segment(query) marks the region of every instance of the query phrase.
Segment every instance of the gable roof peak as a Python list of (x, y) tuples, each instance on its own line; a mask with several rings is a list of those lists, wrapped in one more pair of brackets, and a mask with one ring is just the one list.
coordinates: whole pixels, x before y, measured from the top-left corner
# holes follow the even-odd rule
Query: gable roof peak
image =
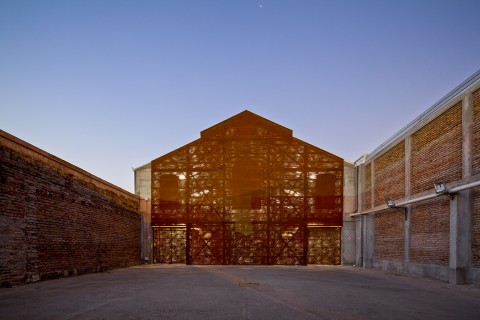
[(271, 134), (273, 134), (291, 137), (293, 136), (292, 130), (282, 126), (272, 121), (258, 115), (248, 110), (245, 110), (211, 127), (206, 129), (201, 132), (201, 137), (204, 138), (209, 137), (222, 136), (226, 135), (228, 130), (237, 129), (239, 132), (246, 128), (254, 128), (259, 127), (267, 129)]

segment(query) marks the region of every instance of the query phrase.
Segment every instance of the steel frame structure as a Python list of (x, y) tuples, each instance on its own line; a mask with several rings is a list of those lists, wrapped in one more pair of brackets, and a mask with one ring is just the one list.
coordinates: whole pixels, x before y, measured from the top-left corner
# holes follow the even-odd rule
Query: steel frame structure
[(152, 161), (152, 224), (154, 228), (155, 260), (162, 263), (214, 264), (340, 264), (340, 234), (343, 217), (343, 159), (293, 137), (290, 130), (248, 111), (245, 111), (201, 132), (201, 138), (164, 156)]

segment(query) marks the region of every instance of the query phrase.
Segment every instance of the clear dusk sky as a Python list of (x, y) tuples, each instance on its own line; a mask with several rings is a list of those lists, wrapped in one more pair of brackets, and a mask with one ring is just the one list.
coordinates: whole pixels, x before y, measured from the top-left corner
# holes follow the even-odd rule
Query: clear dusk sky
[(480, 0), (381, 0), (377, 1), (291, 0), (160, 0), (154, 1), (50, 0), (0, 0), (0, 129), (28, 142), (127, 190), (133, 191), (133, 167), (137, 167), (199, 138), (201, 131), (246, 109), (293, 130), (294, 136), (352, 162), (390, 137), (480, 68)]

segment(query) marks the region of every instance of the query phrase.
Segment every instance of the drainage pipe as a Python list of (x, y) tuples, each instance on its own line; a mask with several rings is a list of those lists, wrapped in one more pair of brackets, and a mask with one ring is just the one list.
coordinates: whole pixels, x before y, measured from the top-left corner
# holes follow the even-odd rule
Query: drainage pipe
[[(479, 186), (480, 186), (480, 180), (474, 182), (459, 186), (449, 189), (444, 193), (438, 194), (435, 193), (417, 198), (396, 203), (395, 206), (397, 207), (401, 207), (410, 204), (434, 198), (442, 195), (449, 194), (451, 195), (461, 191)], [(361, 215), (365, 215), (371, 213), (380, 211), (389, 208), (389, 207), (385, 205), (381, 207), (380, 208), (363, 212), (351, 214), (348, 216), (353, 217)]]
[(455, 187), (448, 190), (446, 191), (450, 194), (451, 194), (468, 189), (475, 187), (480, 186), (480, 180), (464, 185)]

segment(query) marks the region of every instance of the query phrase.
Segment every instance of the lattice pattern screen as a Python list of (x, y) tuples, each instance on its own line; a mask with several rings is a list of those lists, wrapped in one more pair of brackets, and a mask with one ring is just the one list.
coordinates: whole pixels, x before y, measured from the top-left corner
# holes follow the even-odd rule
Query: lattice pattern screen
[(323, 227), (317, 227), (313, 228), (309, 228), (308, 243), (308, 264), (320, 264), (339, 265), (341, 262), (341, 228)]
[(331, 226), (342, 226), (343, 188), (343, 160), (331, 154), (292, 137), (292, 131), (252, 113), (246, 111), (202, 132), (200, 139), (157, 159), (152, 162), (152, 223), (157, 226), (181, 224), (187, 227), (187, 263), (198, 264), (306, 264), (308, 253), (307, 225), (312, 224)]
[(186, 264), (186, 228), (170, 227), (159, 227), (154, 229), (154, 263), (162, 263), (175, 264), (179, 263)]

